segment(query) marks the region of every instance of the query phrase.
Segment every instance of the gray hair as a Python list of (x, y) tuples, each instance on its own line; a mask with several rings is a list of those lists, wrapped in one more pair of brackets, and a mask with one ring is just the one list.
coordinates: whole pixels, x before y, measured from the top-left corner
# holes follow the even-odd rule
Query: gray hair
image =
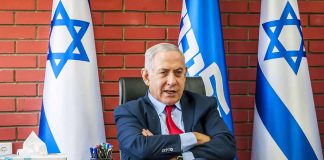
[(184, 63), (185, 61), (185, 59), (182, 53), (177, 46), (174, 45), (169, 43), (160, 43), (153, 46), (146, 50), (145, 55), (145, 67), (148, 71), (152, 71), (153, 67), (153, 63), (152, 65), (153, 59), (157, 53), (164, 52), (174, 51), (177, 52), (182, 55)]

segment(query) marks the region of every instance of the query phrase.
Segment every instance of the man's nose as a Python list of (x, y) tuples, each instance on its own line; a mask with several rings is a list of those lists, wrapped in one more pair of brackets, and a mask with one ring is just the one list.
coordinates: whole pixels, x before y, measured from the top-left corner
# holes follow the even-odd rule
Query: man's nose
[(173, 74), (169, 74), (168, 77), (167, 81), (168, 85), (172, 85), (176, 84), (176, 76)]

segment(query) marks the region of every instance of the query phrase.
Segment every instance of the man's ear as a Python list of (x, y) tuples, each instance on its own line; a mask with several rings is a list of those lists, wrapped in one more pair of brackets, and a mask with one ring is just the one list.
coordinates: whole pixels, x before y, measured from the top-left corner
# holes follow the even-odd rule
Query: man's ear
[(141, 74), (144, 82), (148, 87), (149, 85), (149, 77), (148, 70), (146, 68), (142, 68), (141, 70)]

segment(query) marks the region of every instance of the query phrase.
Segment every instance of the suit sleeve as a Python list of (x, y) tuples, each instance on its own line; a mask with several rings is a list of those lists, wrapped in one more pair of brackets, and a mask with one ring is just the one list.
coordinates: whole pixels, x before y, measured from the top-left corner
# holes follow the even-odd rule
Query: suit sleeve
[[(115, 110), (114, 115), (117, 127), (118, 132), (117, 137), (120, 144), (120, 148), (123, 152), (136, 159), (158, 159), (156, 158), (164, 159), (168, 159), (176, 155), (181, 154), (181, 143), (179, 135), (165, 135), (143, 136), (142, 133), (142, 129), (147, 127), (146, 126), (143, 118), (142, 120), (141, 117), (142, 116), (134, 114), (133, 110), (131, 111), (126, 106), (120, 106)], [(135, 105), (131, 107), (136, 107)]]
[(203, 158), (217, 160), (231, 160), (234, 158), (236, 151), (235, 141), (233, 135), (231, 134), (226, 126), (225, 122), (223, 120), (219, 115), (219, 113), (217, 109), (217, 103), (214, 97), (211, 101), (211, 105), (209, 106), (202, 119), (202, 123), (201, 123), (203, 127), (204, 133), (205, 134), (211, 137), (211, 141), (202, 145), (197, 146), (193, 148), (190, 150), (194, 155), (195, 158)]

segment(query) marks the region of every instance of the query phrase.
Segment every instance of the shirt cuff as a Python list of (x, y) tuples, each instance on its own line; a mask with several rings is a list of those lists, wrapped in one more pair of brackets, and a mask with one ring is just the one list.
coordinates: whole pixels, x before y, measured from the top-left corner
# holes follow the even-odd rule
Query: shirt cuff
[(181, 150), (184, 152), (188, 151), (190, 149), (195, 146), (196, 146), (197, 142), (197, 140), (194, 134), (190, 132), (186, 133), (184, 133), (180, 134), (181, 144)]
[(195, 159), (193, 153), (189, 151), (187, 152), (183, 152), (182, 154), (183, 160), (194, 160)]

